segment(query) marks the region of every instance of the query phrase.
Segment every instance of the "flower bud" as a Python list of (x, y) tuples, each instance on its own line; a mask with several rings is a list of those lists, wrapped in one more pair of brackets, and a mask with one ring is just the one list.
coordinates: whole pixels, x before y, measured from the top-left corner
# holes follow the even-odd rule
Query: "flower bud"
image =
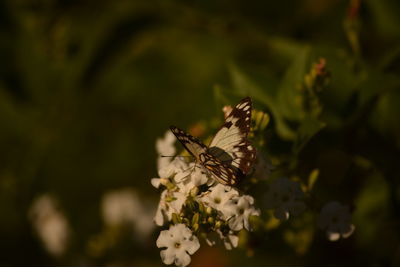
[(195, 224), (192, 226), (192, 230), (195, 232), (198, 231), (199, 227), (199, 224), (195, 223), (197, 224)]
[(169, 179), (167, 178), (160, 178), (160, 184), (165, 185), (163, 186), (167, 186), (169, 182)]
[(174, 224), (177, 224), (181, 222), (181, 218), (177, 215), (179, 214), (173, 213), (172, 214), (172, 220)]
[(198, 224), (199, 220), (199, 213), (195, 213), (193, 217), (192, 218), (192, 225)]
[(196, 197), (199, 191), (198, 187), (195, 187), (191, 189), (190, 192), (190, 196), (192, 197)]
[(206, 209), (206, 213), (209, 215), (213, 214), (212, 213), (212, 208), (211, 207), (207, 207)]
[(198, 203), (199, 205), (199, 209), (200, 213), (204, 213), (205, 211), (205, 207), (203, 203), (202, 202)]

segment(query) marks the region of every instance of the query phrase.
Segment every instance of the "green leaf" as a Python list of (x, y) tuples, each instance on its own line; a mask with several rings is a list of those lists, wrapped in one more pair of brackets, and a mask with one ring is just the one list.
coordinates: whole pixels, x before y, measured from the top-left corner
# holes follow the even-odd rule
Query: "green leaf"
[(368, 10), (371, 14), (372, 18), (371, 18), (380, 32), (394, 37), (399, 37), (400, 33), (398, 25), (400, 24), (400, 20), (398, 15), (399, 11), (398, 5), (396, 4), (397, 0), (382, 0), (378, 1), (374, 0), (368, 0), (364, 2), (368, 6)]
[(302, 93), (304, 78), (308, 70), (310, 59), (310, 47), (304, 47), (297, 55), (293, 60), (286, 72), (279, 88), (277, 96), (278, 104), (281, 110), (283, 116), (288, 119), (297, 121), (303, 119), (305, 115), (305, 112), (302, 105), (303, 99), (303, 91)]
[(228, 98), (227, 98), (225, 93), (223, 89), (220, 84), (215, 84), (213, 87), (213, 91), (215, 102), (219, 104), (220, 103), (229, 103)]
[(243, 96), (249, 95), (266, 106), (270, 111), (275, 121), (277, 134), (284, 140), (294, 140), (296, 135), (294, 131), (288, 126), (283, 117), (280, 110), (276, 104), (274, 97), (268, 94), (262, 89), (257, 85), (250, 80), (245, 74), (238, 69), (235, 65), (231, 64), (229, 68), (233, 85), (237, 93)]
[(316, 169), (312, 170), (309, 176), (308, 180), (308, 184), (307, 186), (309, 191), (311, 191), (314, 185), (318, 178), (319, 174), (319, 169)]
[(302, 120), (301, 123), (300, 127), (298, 128), (298, 132), (297, 137), (293, 146), (293, 153), (298, 154), (309, 141), (315, 135), (326, 125), (322, 122), (315, 118), (308, 116)]
[(355, 202), (356, 209), (355, 210), (353, 216), (356, 227), (357, 235), (357, 242), (360, 244), (372, 247), (376, 245), (377, 237), (382, 234), (382, 228), (389, 232), (388, 224), (383, 222), (387, 221), (389, 214), (388, 206), (389, 200), (389, 190), (388, 185), (383, 176), (377, 173), (374, 173), (365, 180), (365, 184), (361, 190)]
[(385, 70), (386, 68), (390, 68), (391, 63), (392, 64), (396, 64), (397, 63), (400, 57), (400, 45), (398, 45), (393, 48), (386, 51), (385, 54), (380, 61), (378, 65), (378, 68), (382, 70)]

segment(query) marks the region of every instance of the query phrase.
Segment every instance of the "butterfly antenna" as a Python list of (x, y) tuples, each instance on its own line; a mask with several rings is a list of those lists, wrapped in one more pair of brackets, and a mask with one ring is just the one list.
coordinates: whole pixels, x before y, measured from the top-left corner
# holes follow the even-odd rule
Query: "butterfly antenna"
[(190, 167), (182, 171), (184, 172), (189, 171), (187, 170), (191, 169), (191, 171), (189, 175), (190, 177), (196, 168), (196, 167), (200, 167), (196, 164), (198, 163), (195, 161), (195, 165), (192, 167)]
[(192, 168), (192, 166), (187, 168), (188, 169), (183, 170), (183, 172), (185, 172), (191, 169), (191, 171), (189, 175), (192, 175), (193, 172), (196, 167), (196, 162), (195, 164)]
[(194, 162), (195, 164), (190, 174), (191, 176), (197, 166), (197, 161)]

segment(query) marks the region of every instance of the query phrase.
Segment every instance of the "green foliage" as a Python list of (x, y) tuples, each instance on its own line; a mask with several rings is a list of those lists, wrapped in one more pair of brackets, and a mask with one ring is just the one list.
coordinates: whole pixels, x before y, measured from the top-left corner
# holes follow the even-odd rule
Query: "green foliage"
[[(148, 197), (156, 204), (158, 196), (150, 186), (150, 177), (156, 177), (154, 143), (173, 123), (185, 129), (199, 121), (221, 122), (221, 106), (236, 103), (242, 96), (252, 96), (256, 110), (267, 113), (259, 143), (275, 167), (272, 178), (283, 175), (297, 177), (316, 197), (312, 203), (316, 210), (327, 201), (335, 199), (354, 207), (355, 235), (334, 245), (325, 240), (324, 232), (314, 232), (304, 226), (312, 221), (308, 213), (294, 222), (299, 228), (289, 230), (272, 219), (267, 223), (264, 237), (244, 236), (253, 242), (247, 250), (252, 259), (238, 252), (218, 256), (235, 266), (252, 265), (295, 266), (348, 265), (398, 266), (400, 206), (400, 93), (400, 20), (400, 6), (397, 0), (335, 1), (216, 1), (69, 1), (51, 0), (47, 1), (7, 0), (0, 3), (0, 126), (0, 212), (1, 266), (44, 266), (149, 265), (158, 264), (159, 257), (152, 240), (144, 243), (115, 231), (104, 231), (99, 207), (102, 195), (115, 188), (135, 187), (143, 198)], [(34, 232), (28, 214), (34, 199), (45, 192), (56, 196), (72, 228), (73, 236), (67, 253), (61, 257), (50, 256)], [(200, 219), (196, 212), (191, 218), (194, 229)], [(205, 265), (206, 257), (196, 259)]]

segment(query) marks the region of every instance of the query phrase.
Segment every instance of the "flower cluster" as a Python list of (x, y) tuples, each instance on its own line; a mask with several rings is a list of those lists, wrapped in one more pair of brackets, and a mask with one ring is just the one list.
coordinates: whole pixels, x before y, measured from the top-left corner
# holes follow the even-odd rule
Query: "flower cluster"
[[(190, 257), (200, 246), (197, 236), (203, 236), (209, 245), (214, 245), (219, 239), (228, 250), (238, 246), (238, 232), (243, 229), (251, 230), (249, 220), (251, 216), (257, 216), (261, 213), (255, 208), (253, 196), (241, 194), (236, 188), (223, 185), (214, 181), (201, 166), (192, 162), (188, 162), (182, 157), (172, 158), (164, 158), (158, 161), (158, 173), (160, 177), (151, 180), (153, 186), (162, 189), (160, 201), (154, 220), (157, 225), (162, 226), (170, 223), (170, 228), (161, 232), (156, 246), (167, 249), (161, 251), (161, 258), (166, 265), (174, 263), (178, 266), (185, 266), (190, 263)], [(157, 150), (161, 154), (166, 151), (171, 152), (174, 141), (172, 134), (168, 132), (165, 137), (157, 141)]]
[(38, 235), (47, 251), (52, 255), (56, 257), (60, 257), (66, 252), (69, 242), (71, 230), (70, 225), (66, 217), (59, 207), (56, 198), (49, 194), (45, 194), (35, 199), (29, 211), (29, 217)]
[[(319, 214), (308, 216), (318, 208), (311, 193), (314, 184), (319, 174), (318, 169), (313, 170), (310, 174), (307, 185), (298, 177), (294, 175), (289, 178), (270, 172), (273, 168), (272, 161), (264, 154), (262, 149), (265, 145), (262, 134), (268, 123), (269, 117), (264, 112), (256, 111), (252, 117), (252, 127), (249, 133), (252, 143), (258, 145), (257, 154), (252, 170), (240, 190), (236, 187), (224, 185), (215, 181), (208, 173), (201, 164), (189, 161), (184, 156), (166, 157), (159, 157), (157, 164), (159, 177), (151, 179), (152, 186), (160, 190), (161, 195), (154, 221), (157, 225), (165, 228), (160, 234), (157, 240), (157, 246), (162, 249), (160, 253), (162, 261), (166, 264), (174, 264), (178, 266), (187, 266), (191, 261), (191, 257), (200, 247), (200, 239), (204, 240), (210, 247), (220, 242), (228, 251), (239, 246), (239, 232), (245, 236), (247, 231), (251, 231), (252, 216), (258, 216), (256, 229), (267, 230), (292, 217), (300, 217), (297, 227), (303, 222), (310, 223), (309, 218), (316, 218), (318, 227), (326, 232), (329, 240), (333, 241), (349, 237), (356, 227), (351, 223), (351, 214), (349, 208), (336, 202), (330, 202), (322, 208)], [(168, 131), (163, 138), (157, 139), (156, 148), (159, 155), (174, 155), (176, 151), (175, 147), (176, 139), (173, 133)], [(261, 192), (260, 196), (262, 201), (258, 202), (266, 210), (271, 210), (276, 220), (270, 216), (261, 217), (261, 212), (255, 205), (255, 198), (245, 193), (250, 191), (253, 185), (258, 186), (254, 193)], [(320, 61), (320, 65), (316, 65), (316, 75), (324, 74), (324, 62)], [(293, 238), (294, 234), (286, 234), (287, 242), (295, 245)], [(232, 107), (224, 107), (225, 117), (232, 111)], [(304, 224), (304, 230), (310, 227)], [(307, 213), (301, 218), (302, 213)]]

